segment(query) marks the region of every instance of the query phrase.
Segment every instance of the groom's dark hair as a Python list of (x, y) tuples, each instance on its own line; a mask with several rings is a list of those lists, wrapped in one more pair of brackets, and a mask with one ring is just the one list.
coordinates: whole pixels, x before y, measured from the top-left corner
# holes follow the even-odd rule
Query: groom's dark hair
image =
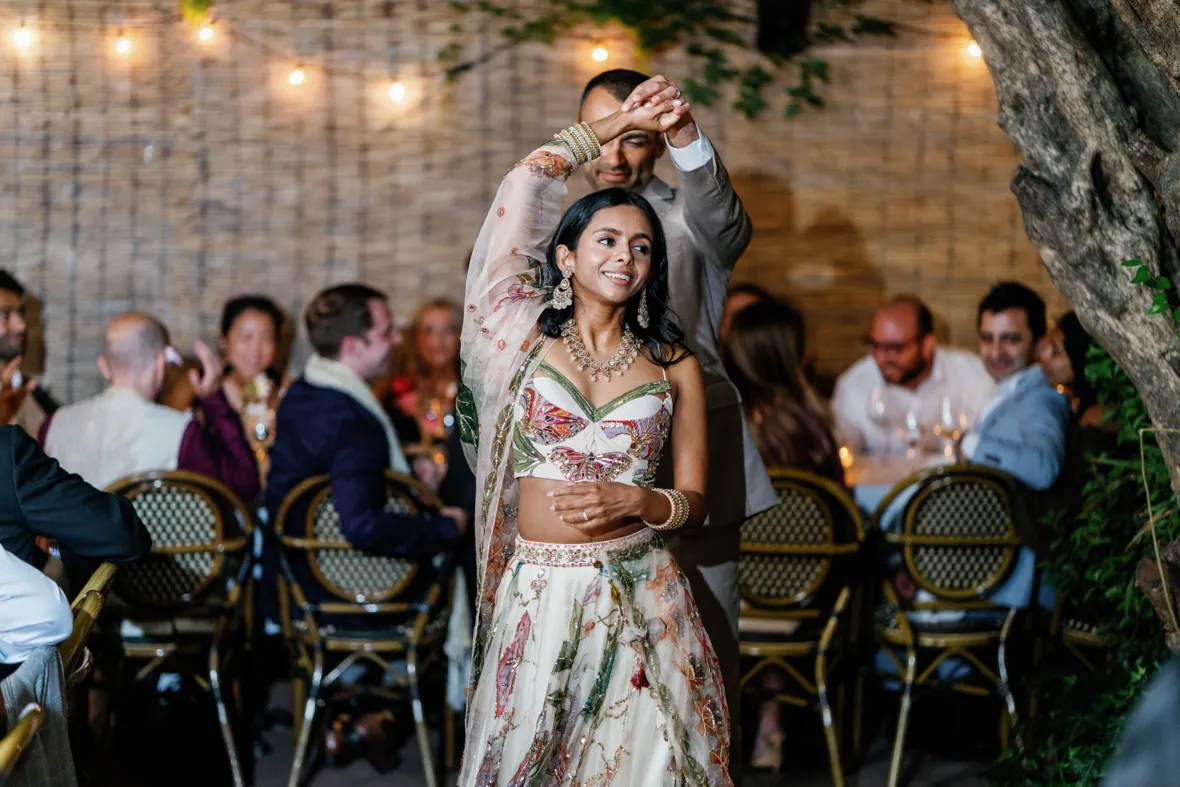
[(337, 360), (344, 339), (351, 336), (363, 336), (374, 326), (368, 303), (373, 300), (387, 301), (386, 293), (361, 283), (350, 283), (331, 287), (318, 293), (307, 306), (304, 317), (310, 343), (318, 354), (328, 359)]
[(650, 78), (646, 75), (637, 71), (622, 69), (614, 69), (599, 74), (591, 79), (584, 88), (580, 102), (580, 106), (584, 105), (590, 93), (597, 88), (601, 88), (619, 101), (625, 101), (638, 86)]

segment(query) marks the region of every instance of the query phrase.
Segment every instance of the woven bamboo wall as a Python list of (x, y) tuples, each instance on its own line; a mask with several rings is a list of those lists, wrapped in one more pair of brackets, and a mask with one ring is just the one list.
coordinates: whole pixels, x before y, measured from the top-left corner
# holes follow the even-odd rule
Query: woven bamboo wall
[[(0, 258), (42, 301), (47, 384), (66, 401), (92, 393), (102, 385), (94, 364), (104, 321), (129, 307), (150, 310), (170, 324), (177, 344), (214, 339), (223, 300), (244, 289), (269, 293), (296, 315), (314, 291), (331, 282), (362, 278), (388, 290), (401, 320), (428, 295), (461, 296), (464, 259), (503, 171), (535, 144), (574, 118), (580, 86), (600, 67), (589, 59), (590, 38), (506, 51), (449, 86), (434, 78), (433, 54), (448, 41), (452, 14), (441, 0), (220, 0), (216, 9), (225, 22), (207, 45), (176, 19), (174, 0), (75, 1), (49, 4), (20, 1), (0, 6), (0, 203)], [(975, 302), (998, 278), (1022, 279), (1049, 295), (1054, 291), (1021, 229), (1018, 207), (1007, 186), (1018, 157), (995, 124), (994, 95), (981, 61), (963, 56), (966, 32), (942, 4), (878, 0), (866, 8), (905, 25), (900, 37), (825, 48), (832, 72), (828, 107), (783, 121), (780, 97), (764, 118), (751, 122), (722, 110), (701, 110), (698, 121), (719, 147), (756, 223), (755, 241), (734, 275), (781, 291), (804, 309), (821, 371), (836, 372), (857, 356), (868, 315), (884, 295), (911, 290), (930, 300), (948, 342), (971, 343)], [(638, 65), (607, 31), (612, 66), (640, 65), (684, 76), (685, 60), (678, 52)], [(471, 26), (473, 55), (498, 43), (496, 22)], [(23, 57), (13, 48), (9, 32), (24, 17), (37, 40)], [(406, 100), (393, 104), (386, 93), (395, 76), (407, 87)], [(286, 77), (301, 62), (308, 80), (296, 89)], [(126, 57), (114, 51), (120, 32), (132, 42)], [(575, 177), (572, 197), (586, 189)]]

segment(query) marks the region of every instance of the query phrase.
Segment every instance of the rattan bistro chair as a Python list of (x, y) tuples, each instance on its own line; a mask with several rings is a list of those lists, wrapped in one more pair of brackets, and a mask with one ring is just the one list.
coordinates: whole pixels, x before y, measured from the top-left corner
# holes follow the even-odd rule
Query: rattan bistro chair
[(117, 568), (113, 563), (103, 563), (93, 574), (71, 604), (74, 622), (70, 636), (58, 646), (62, 661), (67, 688), (75, 686), (89, 674), (92, 662), (87, 643), (112, 587)]
[[(739, 584), (743, 605), (739, 627), (740, 650), (745, 664), (741, 680), (743, 691), (761, 697), (758, 679), (765, 669), (778, 668), (788, 674), (789, 688), (771, 697), (777, 704), (816, 708), (821, 713), (834, 785), (842, 787), (844, 770), (841, 760), (839, 726), (843, 721), (843, 699), (848, 676), (858, 673), (850, 644), (855, 641), (856, 625), (848, 620), (858, 608), (856, 595), (862, 572), (861, 549), (865, 535), (861, 513), (846, 491), (826, 478), (798, 471), (771, 470), (771, 478), (781, 504), (742, 524)], [(852, 749), (858, 753), (862, 694), (857, 690)], [(833, 714), (827, 691), (833, 678), (837, 684), (837, 712)]]
[(106, 491), (127, 497), (152, 536), (153, 546), (148, 557), (117, 572), (114, 592), (124, 606), (120, 636), (123, 659), (130, 664), (143, 663), (133, 677), (138, 682), (162, 670), (187, 674), (214, 699), (234, 787), (241, 787), (246, 783), (232, 720), (235, 715), (242, 748), (250, 746), (238, 701), (232, 713), (226, 699), (241, 696), (239, 691), (224, 691), (225, 677), (240, 649), (227, 647), (231, 641), (244, 644), (249, 590), (250, 546), (254, 525), (250, 511), (233, 492), (216, 480), (189, 471), (148, 472), (111, 483)]
[[(331, 495), (330, 477), (321, 476), (306, 480), (288, 494), (275, 517), (275, 531), (282, 546), (282, 574), (279, 579), (282, 629), (291, 649), (295, 680), (296, 745), (289, 780), (290, 787), (299, 787), (304, 781), (313, 729), (319, 708), (351, 696), (370, 695), (400, 703), (408, 692), (428, 786), (439, 784), (421, 695), (426, 671), (446, 659), (443, 652), (452, 598), (454, 561), (449, 557), (420, 561), (378, 556), (357, 550), (345, 540)], [(415, 479), (387, 471), (387, 509), (415, 515), (442, 508), (436, 494)], [(365, 661), (374, 666), (381, 679), (372, 685), (345, 685), (339, 681), (349, 667)], [(449, 706), (443, 703), (448, 735), (452, 719)]]
[(22, 710), (18, 718), (12, 723), (0, 739), (0, 784), (4, 784), (15, 769), (23, 753), (32, 743), (44, 720), (44, 713), (42, 707), (35, 703), (29, 703)]
[[(903, 690), (889, 778), (890, 787), (898, 785), (914, 687), (943, 688), (974, 695), (996, 694), (1002, 699), (1001, 744), (1006, 749), (1008, 732), (1017, 715), (1009, 680), (1006, 652), (1017, 610), (992, 604), (987, 598), (1011, 577), (1023, 544), (1017, 533), (1019, 482), (1006, 473), (986, 467), (970, 465), (929, 469), (900, 482), (881, 503), (874, 517), (886, 543), (897, 550), (916, 588), (931, 595), (932, 601), (913, 600), (909, 609), (903, 608), (891, 581), (884, 582), (886, 605), (879, 616), (878, 633), (884, 652), (901, 675)], [(958, 659), (972, 668), (968, 675), (941, 680), (938, 669), (949, 659)], [(899, 527), (884, 529), (892, 523), (881, 521), (903, 494), (909, 495), (898, 515)], [(943, 620), (914, 613), (957, 612)]]

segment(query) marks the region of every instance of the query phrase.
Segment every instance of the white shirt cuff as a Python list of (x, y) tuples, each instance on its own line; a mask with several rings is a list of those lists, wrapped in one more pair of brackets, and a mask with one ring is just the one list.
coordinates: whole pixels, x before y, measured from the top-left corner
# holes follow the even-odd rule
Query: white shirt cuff
[(960, 447), (961, 453), (966, 459), (973, 460), (980, 440), (979, 434), (973, 431), (967, 433), (962, 439)]
[[(669, 143), (667, 149), (674, 165), (681, 171), (691, 171), (701, 168), (712, 160), (714, 153), (711, 143), (697, 126), (698, 138), (687, 146), (683, 148), (675, 148)], [(667, 134), (664, 139), (667, 143)]]

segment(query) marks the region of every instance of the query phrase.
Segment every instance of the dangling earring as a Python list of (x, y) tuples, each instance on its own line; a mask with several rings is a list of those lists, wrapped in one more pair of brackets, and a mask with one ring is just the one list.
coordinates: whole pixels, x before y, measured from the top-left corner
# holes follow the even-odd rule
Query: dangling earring
[(647, 292), (645, 288), (642, 293), (638, 311), (637, 320), (640, 327), (646, 329), (649, 327), (650, 321), (647, 299)]
[(554, 290), (552, 297), (549, 303), (549, 307), (558, 310), (563, 310), (570, 307), (573, 303), (572, 294), (572, 287), (569, 280), (572, 276), (572, 267), (562, 270), (562, 280)]

